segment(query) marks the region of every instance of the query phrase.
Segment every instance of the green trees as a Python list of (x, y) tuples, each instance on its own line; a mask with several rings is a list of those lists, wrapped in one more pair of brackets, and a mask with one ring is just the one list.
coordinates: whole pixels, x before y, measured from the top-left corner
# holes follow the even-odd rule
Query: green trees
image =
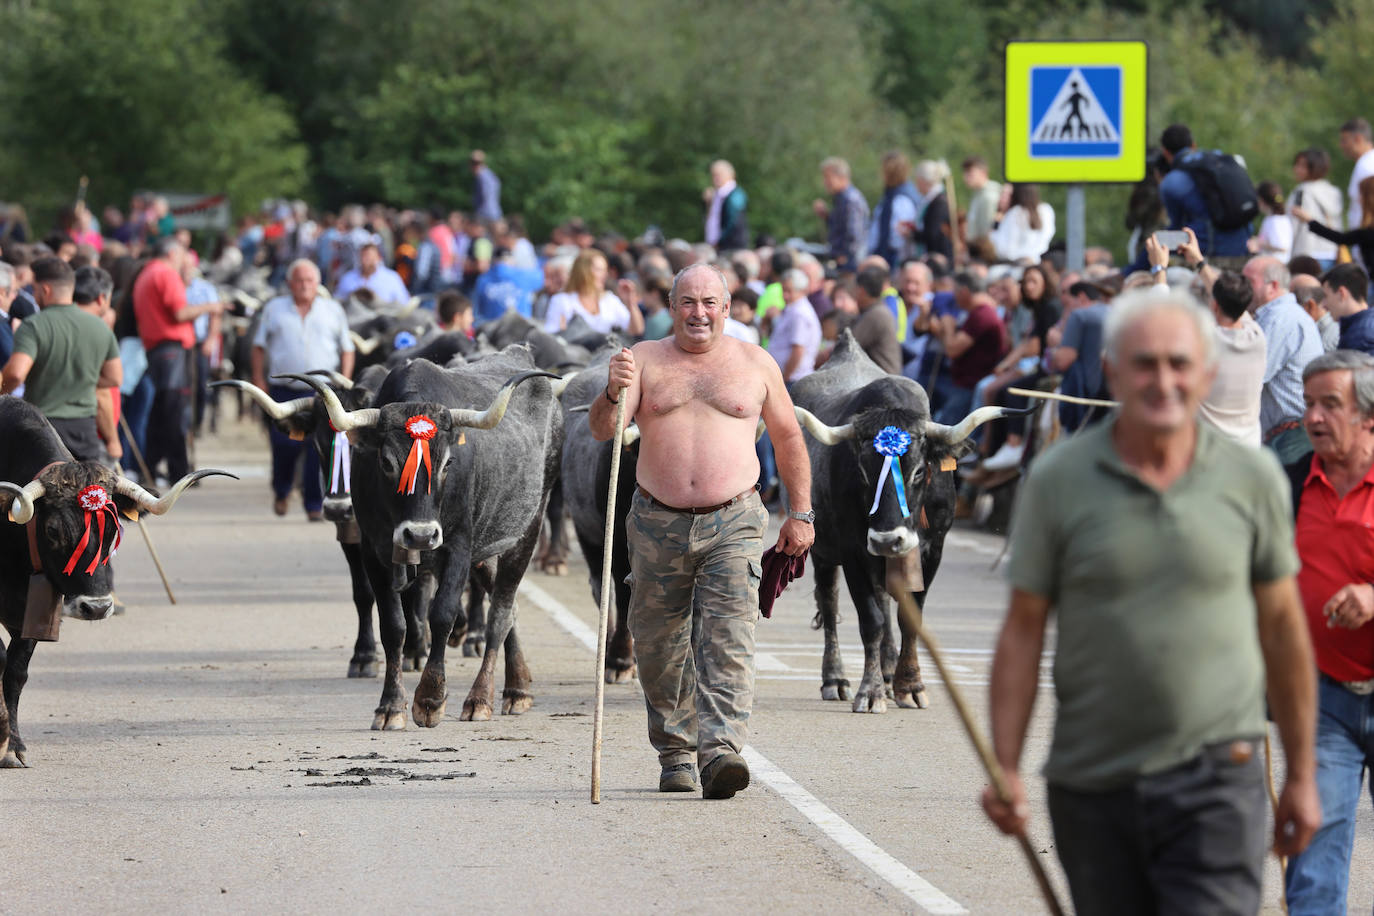
[[(817, 165), (828, 154), (850, 159), (858, 185), (872, 197), (879, 189), (877, 162), (888, 148), (952, 161), (976, 151), (1001, 170), (1001, 47), (1008, 38), (1133, 37), (1150, 42), (1150, 136), (1175, 120), (1190, 123), (1200, 143), (1245, 154), (1254, 178), (1286, 179), (1293, 152), (1315, 142), (1334, 149), (1336, 128), (1374, 89), (1362, 50), (1374, 43), (1374, 8), (1365, 0), (1184, 0), (1012, 0), (778, 0), (674, 2), (670, 0), (566, 0), (541, 4), (456, 0), (218, 0), (32, 0), (0, 3), (0, 25), (9, 39), (0, 67), (10, 114), (0, 125), (0, 198), (25, 201), (41, 226), (88, 173), (94, 201), (120, 203), (138, 186), (228, 191), (241, 212), (270, 196), (301, 195), (327, 208), (349, 201), (465, 207), (471, 191), (467, 152), (481, 147), (503, 180), (508, 207), (524, 213), (537, 235), (573, 215), (632, 234), (654, 221), (669, 233), (697, 237), (708, 162), (730, 158), (750, 196), (750, 225), (781, 237), (820, 232), (808, 202), (821, 193)], [(1089, 239), (1118, 246), (1127, 188), (1102, 186), (1089, 192)], [(1314, 19), (1296, 28), (1304, 8)]]

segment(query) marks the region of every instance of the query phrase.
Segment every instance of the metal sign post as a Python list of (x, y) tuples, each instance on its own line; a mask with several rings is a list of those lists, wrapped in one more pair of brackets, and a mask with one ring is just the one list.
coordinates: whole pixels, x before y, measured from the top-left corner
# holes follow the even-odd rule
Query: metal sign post
[(1075, 183), (1068, 186), (1066, 200), (1066, 266), (1070, 271), (1081, 272), (1085, 264), (1085, 192), (1082, 184)]

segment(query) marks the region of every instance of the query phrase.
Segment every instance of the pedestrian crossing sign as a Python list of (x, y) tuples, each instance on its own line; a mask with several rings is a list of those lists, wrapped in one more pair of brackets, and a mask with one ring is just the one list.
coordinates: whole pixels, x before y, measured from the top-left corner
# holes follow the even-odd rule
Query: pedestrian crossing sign
[(1005, 55), (1004, 147), (1006, 178), (1018, 182), (1052, 182), (1093, 183), (1140, 181), (1145, 175), (1147, 45), (1140, 41), (1085, 41), (1063, 42), (1015, 41), (1008, 43)]

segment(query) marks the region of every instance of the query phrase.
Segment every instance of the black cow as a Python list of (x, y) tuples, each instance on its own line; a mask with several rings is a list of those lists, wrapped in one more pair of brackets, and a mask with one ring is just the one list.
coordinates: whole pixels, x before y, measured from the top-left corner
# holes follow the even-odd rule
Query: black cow
[[(246, 382), (235, 380), (214, 383), (214, 387), (227, 386), (239, 389), (258, 405), (272, 422), (286, 433), (308, 438), (318, 453), (324, 476), (324, 517), (336, 525), (336, 535), (349, 570), (353, 600), (357, 616), (357, 636), (347, 675), (351, 678), (371, 678), (377, 675), (373, 612), (374, 596), (363, 566), (360, 534), (353, 512), (350, 490), (351, 476), (340, 452), (344, 445), (330, 426), (326, 409), (316, 396), (309, 395), (286, 402), (276, 402), (260, 389)], [(407, 634), (403, 662), (403, 670), (420, 670), (428, 651), (423, 601), (418, 584), (406, 593)], [(387, 369), (374, 365), (364, 370), (356, 383), (336, 373), (325, 373), (347, 409), (362, 409), (371, 405), (374, 393), (386, 377)], [(334, 467), (336, 460), (341, 466), (337, 475)]]
[(0, 398), (0, 506), (12, 524), (0, 523), (0, 621), (11, 636), (8, 648), (0, 641), (0, 677), (4, 702), (0, 706), (0, 767), (26, 766), (26, 745), (18, 731), (18, 705), (37, 640), (23, 636), (26, 609), (32, 588), (65, 597), (68, 609), (81, 619), (100, 620), (112, 613), (110, 561), (119, 536), (118, 516), (137, 518), (139, 512), (165, 514), (190, 484), (208, 475), (234, 476), (223, 471), (201, 470), (182, 479), (160, 498), (95, 462), (76, 462), (42, 415), (28, 403), (15, 398)]
[(548, 494), (556, 479), (563, 438), (562, 416), (548, 382), (520, 383), (550, 374), (535, 369), (528, 348), (515, 347), (475, 363), (447, 370), (421, 360), (392, 371), (380, 389), (373, 408), (348, 412), (328, 385), (311, 378), (336, 429), (358, 432), (353, 459), (353, 502), (364, 543), (364, 563), (377, 600), (387, 667), (382, 697), (372, 725), (373, 729), (404, 729), (407, 713), (400, 666), (403, 620), (396, 592), (407, 585), (426, 552), (438, 578), (438, 592), (429, 609), (432, 650), (415, 694), (412, 711), (417, 724), (432, 728), (441, 720), (446, 702), (444, 663), (446, 641), (456, 625), (467, 626), (459, 602), (475, 562), (494, 567), (484, 658), (461, 712), (464, 720), (489, 719), (493, 711), (496, 653), (505, 645), (506, 667), (503, 713), (518, 714), (531, 706), (530, 680), (515, 630), (515, 593), (533, 552)]
[[(853, 700), (853, 711), (885, 712), (888, 682), (899, 707), (925, 707), (926, 697), (918, 663), (915, 632), (929, 587), (941, 562), (944, 539), (952, 523), (955, 498), (954, 461), (968, 435), (981, 423), (1019, 412), (993, 407), (979, 409), (953, 428), (932, 422), (926, 392), (912, 379), (887, 374), (868, 358), (846, 330), (823, 368), (796, 383), (791, 390), (799, 421), (810, 434), (808, 449), (812, 472), (812, 503), (817, 516), (814, 562), (818, 624), (825, 630), (821, 696), (826, 700), (849, 699), (837, 638), (837, 573), (841, 569), (857, 612), (865, 656), (865, 673)], [(908, 509), (903, 513), (891, 477), (877, 491), (885, 459), (876, 449), (875, 437), (890, 426), (910, 438), (905, 453), (898, 457)], [(900, 655), (893, 649), (884, 593), (901, 587), (913, 592), (917, 619), (897, 615), (902, 636)], [(876, 492), (879, 498), (876, 512), (870, 514)], [(912, 551), (918, 551), (919, 567), (912, 563)], [(910, 580), (922, 576), (924, 588)]]
[(592, 351), (582, 346), (571, 344), (562, 337), (545, 332), (538, 324), (514, 311), (509, 311), (499, 318), (482, 325), (477, 334), (478, 339), (496, 349), (501, 350), (513, 344), (524, 343), (531, 347), (535, 365), (541, 369), (558, 370), (587, 365)]
[[(613, 443), (594, 439), (585, 406), (602, 395), (608, 379), (608, 361), (619, 349), (605, 349), (595, 356), (592, 365), (569, 380), (562, 398), (565, 408), (566, 437), (563, 450), (562, 483), (563, 501), (572, 519), (574, 531), (588, 567), (593, 599), (600, 605), (607, 501)], [(608, 683), (630, 682), (635, 673), (633, 643), (628, 626), (630, 587), (624, 582), (630, 571), (627, 542), (623, 536), (614, 539), (612, 566), (616, 610), (614, 631), (609, 635), (605, 678)], [(614, 529), (622, 533), (635, 487), (638, 450), (637, 428), (628, 428), (620, 466)]]

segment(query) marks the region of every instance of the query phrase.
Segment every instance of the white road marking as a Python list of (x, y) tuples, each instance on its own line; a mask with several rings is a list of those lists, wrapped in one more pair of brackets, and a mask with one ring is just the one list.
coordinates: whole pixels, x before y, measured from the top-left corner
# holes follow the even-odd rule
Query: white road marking
[(948, 533), (945, 539), (945, 544), (955, 547), (961, 550), (969, 550), (993, 557), (1000, 557), (1004, 552), (1002, 548), (960, 534)]
[(783, 662), (773, 654), (756, 650), (755, 655), (756, 670), (760, 672), (789, 672), (793, 670), (793, 667)]
[[(935, 914), (964, 914), (968, 911), (929, 882), (879, 847), (751, 746), (745, 746), (742, 751), (753, 776), (790, 804), (842, 849), (927, 912)], [(549, 615), (579, 643), (593, 653), (597, 648), (597, 633), (554, 597), (535, 584), (525, 581), (520, 585), (520, 592)], [(811, 679), (811, 675), (760, 675), (766, 677)]]

